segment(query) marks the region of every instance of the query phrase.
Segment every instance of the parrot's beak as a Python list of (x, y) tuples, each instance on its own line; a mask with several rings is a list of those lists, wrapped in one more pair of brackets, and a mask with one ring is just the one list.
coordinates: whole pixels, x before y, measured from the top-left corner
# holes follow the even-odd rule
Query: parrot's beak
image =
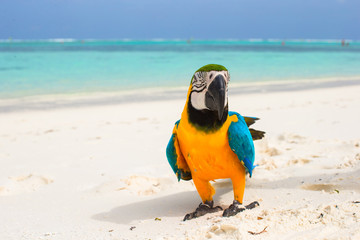
[(225, 80), (223, 75), (219, 74), (215, 78), (210, 84), (206, 93), (205, 103), (208, 108), (212, 111), (217, 111), (218, 115), (218, 119), (221, 120), (223, 116), (225, 106), (225, 93), (226, 89)]

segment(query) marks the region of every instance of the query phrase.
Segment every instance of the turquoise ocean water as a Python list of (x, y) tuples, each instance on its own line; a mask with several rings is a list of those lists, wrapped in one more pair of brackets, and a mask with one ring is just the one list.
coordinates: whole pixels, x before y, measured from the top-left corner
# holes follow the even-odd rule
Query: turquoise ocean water
[(113, 91), (132, 90), (140, 88), (155, 88), (187, 86), (195, 70), (206, 64), (213, 63), (221, 64), (229, 69), (232, 83), (243, 83), (277, 81), (283, 81), (311, 79), (315, 81), (326, 78), (347, 78), (360, 76), (360, 42), (350, 41), (348, 46), (342, 46), (340, 41), (318, 41), (300, 40), (296, 41), (260, 40), (192, 41), (178, 40), (154, 40), (150, 41), (116, 40), (101, 41), (95, 40), (59, 40), (20, 41), (10, 40), (0, 41), (0, 98), (14, 98), (34, 95)]

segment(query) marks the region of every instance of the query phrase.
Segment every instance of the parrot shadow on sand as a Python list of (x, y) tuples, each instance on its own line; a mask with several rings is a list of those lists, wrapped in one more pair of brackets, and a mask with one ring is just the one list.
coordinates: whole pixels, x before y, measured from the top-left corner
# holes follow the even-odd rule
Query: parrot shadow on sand
[[(120, 224), (129, 224), (134, 221), (137, 221), (151, 219), (166, 217), (176, 217), (182, 220), (185, 211), (192, 208), (194, 204), (199, 198), (196, 191), (185, 191), (181, 192), (137, 202), (128, 204), (114, 208), (109, 211), (96, 214), (92, 216), (92, 219)], [(230, 181), (223, 182), (217, 182), (213, 184), (215, 187), (217, 192), (215, 200), (219, 201), (221, 197), (231, 191), (232, 191), (232, 186)], [(219, 216), (222, 214), (219, 211)]]

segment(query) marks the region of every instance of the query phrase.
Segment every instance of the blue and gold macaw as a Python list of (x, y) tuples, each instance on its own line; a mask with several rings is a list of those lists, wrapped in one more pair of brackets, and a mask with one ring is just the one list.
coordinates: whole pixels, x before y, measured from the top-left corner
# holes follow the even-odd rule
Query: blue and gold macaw
[(238, 113), (228, 111), (228, 86), (230, 77), (228, 71), (223, 65), (210, 64), (202, 67), (196, 71), (192, 78), (187, 96), (187, 100), (180, 120), (175, 123), (172, 135), (166, 150), (167, 158), (179, 181), (192, 179), (201, 198), (202, 202), (195, 211), (186, 215), (184, 221), (223, 209), (219, 206), (214, 207), (213, 196), (216, 192), (209, 182), (218, 179), (230, 178), (232, 180), (234, 195), (234, 202), (225, 210), (222, 215), (227, 217), (235, 215), (243, 210), (255, 207), (258, 203), (254, 202), (244, 207), (242, 205), (245, 186), (246, 172), (251, 176), (254, 168), (254, 140), (263, 138), (264, 132), (248, 128), (259, 118), (243, 117)]

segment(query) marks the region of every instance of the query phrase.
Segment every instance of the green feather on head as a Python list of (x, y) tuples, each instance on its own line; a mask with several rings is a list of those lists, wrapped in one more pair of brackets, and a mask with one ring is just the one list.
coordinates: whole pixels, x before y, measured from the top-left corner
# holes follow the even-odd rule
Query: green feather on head
[(224, 66), (216, 64), (209, 64), (207, 65), (206, 65), (198, 69), (196, 72), (202, 72), (217, 71), (228, 71)]

